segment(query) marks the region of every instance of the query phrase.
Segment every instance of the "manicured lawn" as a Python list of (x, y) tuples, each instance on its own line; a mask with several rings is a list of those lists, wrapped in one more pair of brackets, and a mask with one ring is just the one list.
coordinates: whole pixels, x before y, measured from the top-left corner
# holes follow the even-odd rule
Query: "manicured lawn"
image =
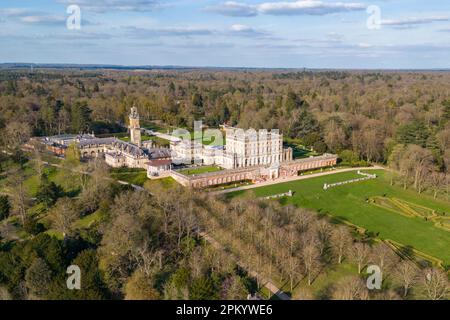
[[(170, 143), (169, 141), (156, 136), (154, 136), (142, 135), (141, 138), (142, 141), (146, 141), (153, 140), (156, 145), (156, 147), (167, 147), (171, 144)], [(127, 142), (130, 142), (130, 138), (131, 137), (128, 136), (120, 138), (120, 140)]]
[(154, 188), (157, 187), (161, 187), (164, 189), (168, 189), (173, 188), (173, 187), (178, 185), (178, 184), (173, 178), (169, 177), (165, 178), (158, 179), (150, 180), (149, 180), (145, 182), (144, 187), (145, 188), (150, 191)]
[[(377, 197), (397, 198), (414, 204), (432, 209), (439, 213), (446, 212), (446, 216), (450, 216), (450, 203), (442, 200), (436, 200), (426, 195), (420, 195), (412, 191), (406, 190), (396, 186), (391, 186), (385, 172), (381, 170), (375, 172), (379, 177), (377, 179), (340, 186), (324, 191), (323, 184), (337, 182), (359, 177), (355, 172), (344, 173), (262, 187), (251, 190), (258, 198), (290, 191), (294, 191), (294, 197), (281, 199), (284, 203), (312, 209), (347, 221), (375, 233), (382, 239), (390, 239), (407, 246), (411, 246), (420, 251), (440, 259), (446, 264), (450, 264), (450, 232), (435, 226), (433, 221), (427, 221), (422, 217), (408, 217), (376, 205), (367, 200)], [(243, 192), (236, 192), (235, 195)]]
[[(158, 138), (157, 137), (145, 135), (142, 135), (141, 137), (141, 141), (155, 140), (154, 139), (154, 138)], [(130, 142), (130, 138), (131, 137), (128, 136), (120, 138), (120, 140), (127, 142)]]
[(142, 169), (123, 168), (119, 168), (117, 169), (112, 169), (111, 172), (111, 177), (114, 179), (123, 181), (136, 185), (143, 186), (144, 184), (148, 179), (146, 170)]
[(301, 158), (306, 158), (311, 156), (315, 156), (320, 155), (304, 147), (299, 139), (293, 139), (285, 137), (284, 140), (284, 146), (287, 147), (291, 147), (293, 150), (293, 155), (294, 159)]
[(144, 128), (155, 131), (164, 132), (168, 130), (168, 129), (175, 128), (167, 124), (162, 121), (157, 121), (159, 120), (153, 121), (147, 121), (143, 120), (142, 122), (141, 120), (141, 127)]
[(186, 175), (197, 175), (205, 173), (222, 171), (223, 169), (217, 166), (201, 166), (201, 167), (185, 169), (180, 170), (179, 173)]

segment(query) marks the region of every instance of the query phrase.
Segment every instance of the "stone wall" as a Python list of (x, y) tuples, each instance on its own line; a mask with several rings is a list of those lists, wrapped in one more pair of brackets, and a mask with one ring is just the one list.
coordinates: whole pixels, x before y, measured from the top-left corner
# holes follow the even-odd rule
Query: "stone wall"
[[(279, 174), (275, 175), (265, 167), (252, 167), (226, 170), (215, 172), (201, 174), (197, 175), (187, 176), (175, 171), (171, 171), (172, 178), (182, 185), (188, 187), (201, 188), (246, 180), (250, 180), (256, 182), (271, 180), (275, 177), (289, 177), (298, 175), (298, 171), (310, 169), (316, 169), (335, 165), (337, 161), (337, 156), (335, 155), (327, 154), (322, 156), (296, 160), (294, 161), (281, 164), (279, 168)], [(269, 176), (267, 172), (270, 172)]]
[(325, 154), (320, 156), (294, 160), (294, 161), (283, 163), (281, 165), (280, 173), (280, 177), (289, 177), (296, 176), (300, 170), (301, 171), (311, 170), (333, 166), (337, 164), (337, 156), (332, 154)]

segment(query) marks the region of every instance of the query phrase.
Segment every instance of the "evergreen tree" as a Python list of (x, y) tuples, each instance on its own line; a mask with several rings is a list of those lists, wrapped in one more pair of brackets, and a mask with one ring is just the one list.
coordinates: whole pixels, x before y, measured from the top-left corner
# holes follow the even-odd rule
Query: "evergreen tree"
[(89, 130), (91, 122), (91, 120), (90, 116), (92, 111), (88, 108), (87, 102), (78, 102), (73, 105), (71, 110), (72, 128), (73, 132), (76, 133), (85, 132)]
[(305, 110), (304, 110), (292, 125), (289, 131), (289, 136), (292, 138), (303, 138), (308, 135), (313, 134), (320, 134), (320, 128), (319, 124), (314, 115)]
[(448, 120), (450, 120), (450, 100), (447, 100), (442, 103), (443, 107), (443, 117)]
[(427, 141), (430, 135), (429, 130), (423, 122), (417, 121), (412, 122), (401, 126), (397, 129), (397, 141), (402, 144), (414, 144), (418, 145), (422, 147), (426, 147)]
[(194, 94), (192, 97), (192, 104), (194, 108), (194, 112), (196, 115), (200, 115), (204, 114), (204, 104), (202, 95), (198, 93), (194, 93)]
[(43, 174), (41, 184), (36, 195), (37, 201), (40, 203), (42, 203), (48, 208), (54, 205), (58, 199), (59, 198), (64, 194), (63, 190), (60, 186), (56, 185), (53, 181), (49, 181), (49, 180), (46, 174)]
[(8, 218), (11, 208), (11, 204), (10, 204), (8, 196), (2, 195), (0, 195), (0, 221), (5, 219)]
[(42, 258), (36, 258), (31, 265), (27, 270), (25, 274), (25, 279), (27, 288), (29, 289), (29, 293), (40, 298), (44, 298), (47, 296), (52, 277), (51, 271), (48, 266)]
[(294, 110), (298, 109), (304, 105), (304, 101), (294, 92), (293, 91), (289, 91), (286, 98), (285, 105), (286, 110), (288, 113)]
[(213, 300), (218, 299), (218, 293), (214, 283), (210, 277), (201, 277), (199, 278), (194, 280), (190, 289), (190, 299), (195, 300)]

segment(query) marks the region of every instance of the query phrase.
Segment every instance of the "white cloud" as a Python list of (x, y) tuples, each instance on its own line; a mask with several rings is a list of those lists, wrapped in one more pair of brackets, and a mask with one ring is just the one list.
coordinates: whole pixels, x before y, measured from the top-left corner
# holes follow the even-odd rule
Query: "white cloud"
[(20, 18), (20, 21), (31, 24), (47, 24), (49, 25), (54, 24), (58, 24), (65, 25), (66, 17), (62, 16), (46, 15), (27, 15)]
[(311, 0), (304, 0), (306, 1), (285, 2), (281, 2), (263, 3), (257, 7), (260, 12), (264, 14), (281, 15), (300, 15), (304, 14), (311, 15), (323, 15), (338, 12), (349, 11), (366, 10), (366, 5), (361, 3), (327, 2)]
[(218, 29), (203, 27), (177, 27), (155, 28), (146, 28), (131, 26), (123, 26), (122, 28), (128, 36), (135, 38), (162, 37), (187, 37), (210, 36), (223, 36), (227, 37), (232, 36), (236, 36), (254, 38), (261, 38), (271, 36), (268, 32), (245, 25), (241, 24), (235, 24), (227, 28)]
[[(67, 15), (62, 14), (60, 15), (50, 14), (47, 12), (39, 11), (30, 9), (14, 8), (5, 8), (0, 10), (0, 22), (11, 21), (29, 25), (56, 26), (61, 25), (59, 26), (65, 27), (66, 25)], [(92, 25), (95, 24), (90, 21), (86, 19), (82, 19), (82, 26)]]
[(27, 14), (31, 11), (25, 9), (17, 8), (5, 8), (1, 9), (0, 7), (0, 15), (7, 17), (19, 17)]
[(84, 9), (97, 12), (118, 11), (134, 11), (138, 12), (147, 11), (152, 11), (158, 8), (164, 6), (157, 0), (58, 0), (58, 2), (69, 5), (70, 4), (74, 4), (79, 6), (83, 11)]
[(257, 29), (254, 28), (246, 25), (239, 24), (235, 24), (230, 27), (230, 33), (233, 35), (256, 38), (268, 37), (269, 33), (265, 31)]
[(247, 17), (256, 16), (258, 13), (257, 7), (253, 5), (249, 5), (244, 3), (240, 3), (232, 1), (228, 1), (219, 5), (206, 8), (206, 10), (212, 12), (228, 16), (243, 17)]
[(315, 0), (298, 0), (300, 1), (284, 2), (267, 2), (253, 5), (249, 4), (229, 1), (216, 6), (205, 8), (208, 11), (228, 16), (237, 16), (248, 17), (255, 16), (259, 14), (276, 15), (324, 15), (339, 12), (358, 11), (365, 10), (367, 6), (363, 3), (331, 2), (327, 2)]
[(157, 37), (178, 37), (201, 36), (205, 36), (213, 34), (217, 32), (213, 29), (206, 28), (186, 27), (181, 27), (159, 28), (142, 28), (131, 26), (125, 26), (127, 27), (122, 27), (130, 37), (131, 36), (136, 38)]
[(392, 26), (410, 26), (423, 24), (427, 24), (435, 22), (449, 21), (450, 17), (448, 16), (431, 16), (427, 17), (412, 17), (400, 19), (385, 20), (381, 20), (381, 25)]
[(28, 24), (32, 24), (51, 25), (58, 24), (65, 25), (66, 16), (62, 15), (51, 15), (44, 12), (34, 10), (19, 8), (5, 8), (0, 10), (0, 15), (4, 17), (6, 21), (10, 19), (17, 21)]

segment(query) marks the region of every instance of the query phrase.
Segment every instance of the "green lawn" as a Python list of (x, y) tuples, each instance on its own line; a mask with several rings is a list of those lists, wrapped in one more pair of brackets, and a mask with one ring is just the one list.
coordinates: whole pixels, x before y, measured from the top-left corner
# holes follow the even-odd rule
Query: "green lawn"
[(284, 140), (284, 146), (287, 147), (291, 147), (293, 150), (293, 158), (295, 159), (302, 158), (306, 158), (312, 156), (318, 156), (319, 154), (315, 152), (308, 149), (302, 145), (300, 140), (298, 139), (293, 139), (285, 137)]
[(217, 166), (201, 166), (201, 167), (185, 169), (183, 169), (179, 171), (178, 172), (185, 175), (197, 175), (211, 172), (215, 172), (222, 171), (223, 169)]
[(160, 132), (165, 132), (168, 130), (172, 130), (177, 128), (174, 126), (169, 125), (166, 123), (162, 121), (158, 120), (142, 120), (141, 123), (141, 127), (147, 129)]
[(127, 182), (135, 185), (142, 186), (143, 186), (146, 181), (148, 180), (147, 175), (147, 173), (145, 169), (144, 169), (122, 168), (115, 168), (111, 170), (111, 177), (116, 180), (119, 180)]
[[(143, 135), (141, 135), (141, 141), (144, 141), (153, 140), (158, 137), (153, 136)], [(122, 137), (119, 139), (126, 142), (130, 142), (130, 137), (128, 136), (124, 136), (126, 137)]]
[[(37, 174), (32, 162), (29, 162), (24, 165), (24, 169), (25, 177), (24, 185), (28, 192), (30, 197), (34, 197), (38, 191), (40, 180)], [(63, 187), (65, 192), (70, 193), (77, 193), (78, 189), (77, 187), (73, 188), (67, 186), (67, 180), (63, 173), (61, 169), (55, 167), (47, 166), (44, 168), (44, 172), (50, 180)], [(2, 172), (4, 173), (0, 173), (0, 191), (5, 192), (9, 192), (8, 189), (6, 175), (7, 177), (7, 172)], [(13, 167), (9, 168), (12, 169)]]
[[(156, 147), (167, 147), (170, 145), (170, 141), (163, 139), (159, 137), (155, 136), (142, 135), (141, 137), (141, 141), (146, 141), (153, 140), (156, 145)], [(130, 142), (130, 138), (131, 137), (128, 136), (120, 138), (120, 140), (127, 142)]]
[[(279, 194), (291, 190), (295, 192), (293, 198), (285, 198), (281, 200), (286, 204), (292, 203), (299, 206), (316, 210), (344, 220), (378, 234), (381, 239), (390, 239), (407, 246), (411, 246), (420, 251), (442, 260), (446, 264), (450, 264), (450, 232), (435, 226), (433, 221), (427, 221), (422, 217), (408, 217), (376, 205), (366, 200), (376, 197), (388, 197), (397, 198), (408, 202), (435, 210), (441, 213), (446, 211), (446, 216), (450, 216), (450, 203), (442, 200), (435, 200), (431, 197), (390, 185), (386, 172), (379, 170), (377, 179), (340, 186), (324, 191), (323, 184), (337, 182), (359, 177), (355, 172), (342, 173), (304, 180), (296, 181), (252, 189), (257, 197)], [(233, 194), (244, 193), (240, 191)]]
[(73, 227), (77, 229), (87, 229), (91, 227), (94, 224), (102, 220), (103, 219), (105, 214), (99, 210), (97, 210), (97, 211), (80, 219), (75, 222), (74, 221)]
[[(206, 130), (203, 131), (202, 140), (202, 144), (206, 146), (222, 146), (226, 145), (226, 137), (225, 132), (221, 130), (222, 136), (216, 140), (214, 135), (210, 137), (205, 135), (206, 131)], [(151, 126), (146, 126), (146, 128), (157, 132), (168, 134), (172, 134), (174, 130), (179, 129), (175, 127), (162, 128), (164, 129), (158, 128), (160, 129), (151, 128)], [(195, 141), (195, 133), (192, 129), (186, 128), (182, 128), (180, 129), (185, 129), (190, 133), (191, 141)], [(155, 140), (159, 139), (168, 143), (169, 143), (169, 141), (154, 136), (149, 138), (153, 139), (151, 140)], [(184, 139), (183, 137), (179, 137), (179, 138)], [(129, 139), (125, 141), (129, 141)], [(211, 128), (214, 129), (216, 128)]]
[(145, 188), (150, 191), (156, 187), (160, 187), (167, 190), (172, 188), (178, 185), (178, 183), (171, 177), (165, 177), (167, 178), (163, 178), (151, 180), (147, 180), (144, 185), (144, 189)]
[[(348, 263), (343, 263), (341, 264), (333, 265), (327, 268), (314, 279), (313, 283), (309, 286), (306, 278), (301, 281), (296, 286), (293, 291), (293, 298), (303, 299), (302, 295), (307, 292), (315, 299), (327, 300), (332, 299), (330, 295), (334, 287), (339, 281), (347, 276), (358, 276), (357, 267)], [(288, 282), (282, 289), (287, 291), (290, 290)]]

